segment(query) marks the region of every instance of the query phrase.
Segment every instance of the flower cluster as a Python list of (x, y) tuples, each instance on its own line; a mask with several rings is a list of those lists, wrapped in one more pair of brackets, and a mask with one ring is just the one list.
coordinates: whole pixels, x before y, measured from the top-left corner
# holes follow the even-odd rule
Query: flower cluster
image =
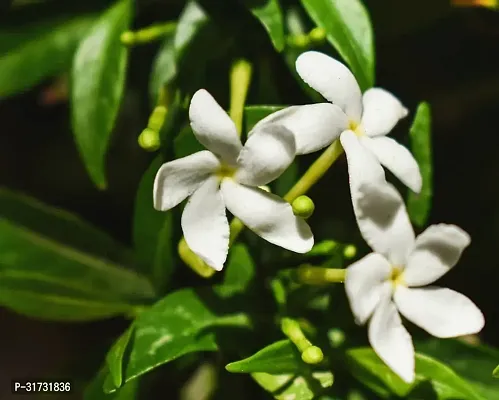
[(371, 88), (362, 94), (355, 78), (345, 65), (322, 53), (311, 51), (298, 56), (295, 67), (301, 78), (330, 102), (287, 107), (264, 118), (249, 132), (247, 142), (242, 146), (234, 123), (208, 92), (201, 88), (191, 99), (189, 114), (192, 129), (197, 139), (207, 150), (164, 164), (157, 173), (154, 185), (154, 204), (156, 209), (166, 211), (190, 197), (182, 213), (182, 227), (186, 242), (190, 249), (212, 268), (221, 271), (227, 257), (230, 231), (225, 210), (229, 211), (260, 237), (276, 245), (298, 253), (309, 252), (314, 242), (312, 232), (305, 220), (295, 215), (290, 203), (260, 188), (278, 178), (293, 161), (295, 156), (321, 150), (338, 139), (346, 153), (353, 210), (362, 236), (374, 251), (347, 268), (345, 282), (346, 293), (357, 323), (363, 324), (369, 321), (369, 341), (380, 358), (405, 381), (412, 382), (415, 376), (414, 351), (411, 337), (403, 326), (399, 313), (434, 336), (444, 338), (480, 332), (484, 324), (484, 317), (478, 308), (465, 296), (449, 289), (434, 287), (422, 287), (435, 281), (455, 265), (470, 241), (469, 235), (456, 226), (443, 224), (431, 226), (416, 238), (402, 198), (392, 184), (386, 182), (383, 165), (416, 194), (421, 190), (422, 180), (418, 164), (408, 150), (386, 135), (409, 113), (396, 97), (381, 88)]

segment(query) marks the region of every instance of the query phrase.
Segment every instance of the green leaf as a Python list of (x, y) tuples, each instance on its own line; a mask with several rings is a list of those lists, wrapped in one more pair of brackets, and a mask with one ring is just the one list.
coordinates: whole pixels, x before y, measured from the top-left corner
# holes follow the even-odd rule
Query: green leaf
[(234, 373), (245, 373), (264, 372), (270, 374), (290, 374), (298, 373), (302, 365), (301, 357), (295, 346), (288, 339), (279, 341), (267, 346), (251, 356), (239, 361), (230, 363), (225, 367), (227, 371)]
[(493, 373), (492, 373), (494, 378), (499, 378), (499, 364), (493, 371)]
[(299, 175), (299, 170), (298, 163), (299, 162), (295, 161), (290, 164), (288, 168), (277, 178), (273, 184), (274, 192), (279, 196), (283, 197), (294, 185), (298, 181)]
[(95, 19), (95, 15), (85, 15), (68, 19), (59, 18), (26, 26), (21, 26), (10, 30), (4, 29), (0, 30), (0, 97), (6, 97), (27, 90), (44, 79), (66, 71), (70, 66), (76, 48), (80, 40), (90, 28)]
[(287, 106), (281, 105), (253, 105), (251, 106), (246, 106), (244, 110), (244, 131), (249, 132), (256, 124), (258, 122), (269, 115), (286, 107)]
[(317, 26), (325, 30), (327, 39), (335, 48), (350, 67), (360, 86), (363, 91), (373, 86), (375, 74), (375, 56), (373, 36), (373, 30), (371, 24), (369, 15), (361, 0), (301, 0), (304, 7)]
[(132, 380), (152, 369), (176, 359), (181, 356), (189, 353), (203, 351), (214, 351), (218, 349), (215, 333), (211, 328), (218, 326), (247, 328), (251, 325), (248, 317), (243, 313), (227, 314), (213, 311), (214, 306), (221, 300), (214, 297), (212, 291), (202, 290), (196, 291), (190, 288), (176, 291), (168, 295), (149, 309), (140, 314), (135, 321), (135, 333), (131, 342), (131, 350), (128, 363), (125, 368), (124, 379), (125, 383)]
[(120, 39), (121, 33), (128, 29), (132, 12), (132, 0), (121, 0), (105, 11), (79, 46), (74, 59), (71, 80), (72, 124), (76, 142), (90, 177), (99, 188), (104, 189), (107, 185), (105, 174), (105, 156), (118, 112), (124, 90), (128, 52), (126, 47), (121, 44)]
[(281, 8), (278, 0), (244, 0), (245, 5), (249, 8), (250, 12), (257, 18), (266, 30), (270, 38), (275, 49), (280, 52), (284, 49), (285, 42), (283, 17)]
[(333, 384), (333, 374), (330, 372), (314, 372), (308, 376), (301, 375), (281, 374), (253, 373), (252, 376), (259, 385), (272, 394), (275, 399), (282, 400), (294, 399), (297, 400), (311, 400)]
[(164, 39), (161, 46), (156, 55), (152, 68), (149, 83), (149, 90), (153, 105), (156, 105), (159, 91), (162, 86), (167, 84), (173, 80), (177, 74), (176, 57), (174, 46), (174, 41), (175, 33), (171, 31)]
[(408, 213), (413, 223), (421, 227), (426, 224), (431, 209), (433, 185), (432, 160), (431, 127), (431, 115), (429, 103), (423, 102), (418, 106), (414, 120), (410, 129), (411, 149), (414, 156), (419, 165), (423, 181), (421, 192), (418, 195), (409, 190), (407, 202)]
[(155, 176), (158, 170), (164, 162), (163, 156), (158, 156), (154, 160), (144, 174), (139, 185), (135, 202), (133, 225), (133, 239), (135, 252), (141, 268), (141, 272), (150, 277), (152, 281), (158, 289), (164, 288), (167, 283), (173, 271), (175, 264), (174, 253), (175, 247), (173, 241), (173, 216), (172, 212), (161, 212), (154, 209), (153, 204), (153, 188)]
[(414, 383), (410, 384), (405, 382), (389, 368), (383, 363), (371, 348), (355, 348), (347, 351), (347, 366), (355, 377), (378, 394), (384, 398), (388, 398), (390, 392), (402, 397), (406, 396), (419, 384), (425, 381), (429, 381), (439, 400), (457, 399), (468, 400), (486, 400), (479, 395), (471, 385), (458, 375), (448, 366), (424, 354), (416, 353), (416, 378)]
[(107, 368), (102, 368), (96, 376), (85, 389), (83, 397), (84, 400), (134, 400), (138, 399), (138, 395), (140, 380), (137, 379), (126, 384), (122, 387), (111, 394), (105, 393), (103, 389), (108, 372)]
[(68, 213), (53, 209), (28, 198), (1, 190), (0, 195), (0, 234), (3, 238), (0, 242), (0, 304), (26, 315), (42, 319), (80, 321), (104, 318), (133, 311), (135, 306), (151, 300), (154, 296), (153, 288), (147, 279), (111, 261), (107, 255), (119, 258), (127, 259), (129, 254), (119, 255), (121, 247), (105, 234)]
[(496, 365), (499, 358), (499, 350), (482, 345), (471, 345), (458, 340), (451, 339), (443, 340), (434, 339), (416, 344), (416, 349), (437, 359), (447, 364), (470, 383), (484, 398), (489, 399), (499, 398), (499, 382), (491, 376), (491, 372)]
[(248, 288), (255, 275), (255, 266), (250, 254), (246, 246), (242, 244), (234, 244), (230, 250), (227, 265), (225, 269), (224, 283), (219, 287), (223, 288), (225, 295), (243, 292)]
[(203, 145), (198, 142), (193, 132), (191, 127), (187, 124), (181, 131), (179, 135), (174, 139), (174, 151), (176, 158), (181, 158), (189, 155), (199, 151), (206, 150)]
[(125, 353), (134, 331), (134, 326), (132, 323), (127, 330), (122, 334), (114, 344), (109, 351), (106, 356), (106, 364), (109, 370), (110, 375), (112, 379), (113, 385), (117, 388), (121, 387), (122, 383), (122, 373), (124, 358)]

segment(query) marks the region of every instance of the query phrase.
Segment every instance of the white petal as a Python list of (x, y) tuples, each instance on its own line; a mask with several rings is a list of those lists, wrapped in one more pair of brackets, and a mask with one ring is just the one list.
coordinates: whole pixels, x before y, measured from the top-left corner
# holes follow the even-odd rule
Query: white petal
[(458, 292), (445, 288), (432, 287), (420, 288), (408, 288), (400, 285), (395, 291), (394, 300), (399, 310), (406, 318), (425, 330), (432, 335), (439, 338), (448, 338), (478, 333), (483, 327), (485, 322), (483, 314), (478, 308), (469, 298)]
[(421, 234), (416, 239), (414, 248), (409, 257), (404, 273), (404, 281), (410, 286), (422, 286), (433, 282), (449, 271), (458, 261), (463, 251), (470, 243), (470, 238), (468, 234), (460, 228), (454, 225), (440, 224), (430, 226)]
[(357, 324), (364, 324), (371, 315), (378, 303), (380, 299), (384, 285), (389, 284), (388, 280), (390, 276), (392, 268), (386, 259), (378, 253), (371, 253), (348, 267), (346, 271), (345, 288), (349, 302)]
[(345, 65), (331, 57), (319, 52), (313, 51), (308, 51), (300, 55), (296, 61), (296, 69), (301, 78), (311, 87), (318, 92), (325, 98), (341, 108), (349, 118), (356, 123), (360, 123), (362, 112), (362, 97), (360, 88), (354, 76), (351, 72)]
[(229, 179), (223, 179), (221, 187), (223, 196), (226, 207), (232, 214), (238, 218), (251, 230), (264, 239), (276, 245), (298, 253), (306, 253), (312, 248), (314, 241), (313, 235), (308, 225), (302, 218), (296, 217), (293, 213), (291, 205), (279, 197), (258, 188), (247, 187)]
[(362, 144), (366, 146), (376, 156), (380, 163), (387, 168), (408, 187), (413, 191), (417, 193), (421, 192), (422, 182), (422, 176), (418, 164), (409, 150), (391, 138), (387, 137), (382, 137), (370, 138), (365, 136), (361, 138)]
[(296, 154), (306, 154), (314, 152), (327, 146), (337, 139), (341, 133), (348, 127), (348, 119), (346, 115), (338, 106), (328, 103), (313, 104), (289, 107), (271, 114), (257, 123), (249, 135), (263, 125), (269, 123), (277, 123), (283, 125), (294, 133), (296, 143)]
[(409, 383), (413, 382), (415, 377), (415, 360), (414, 349), (411, 337), (403, 325), (400, 317), (395, 306), (390, 299), (380, 300), (380, 303), (374, 312), (372, 319), (370, 320), (368, 332), (369, 341), (374, 350), (377, 354), (385, 363), (390, 368), (405, 381)]
[(274, 124), (266, 124), (259, 127), (247, 140), (237, 160), (238, 168), (234, 177), (238, 182), (252, 186), (258, 186), (265, 185), (279, 177), (289, 166), (295, 158), (296, 149), (295, 140), (293, 133), (283, 126)]
[(405, 265), (409, 252), (413, 249), (414, 239), (414, 233), (401, 196), (393, 186), (386, 182), (382, 168), (370, 153), (359, 141), (352, 131), (347, 131), (341, 134), (340, 139), (346, 153), (349, 171), (350, 185), (353, 207), (359, 228), (364, 239), (374, 251), (383, 255), (394, 265)]
[(398, 121), (408, 115), (408, 111), (397, 98), (387, 91), (380, 88), (371, 88), (364, 93), (362, 98), (363, 104), (363, 113), (361, 122), (365, 133), (370, 136), (386, 135), (394, 128)]
[(154, 208), (162, 211), (166, 211), (176, 206), (195, 191), (204, 180), (205, 180), (220, 167), (220, 162), (214, 154), (208, 151), (201, 151), (191, 155), (163, 164), (158, 171), (155, 178), (153, 192)]
[(227, 114), (210, 94), (205, 89), (199, 89), (193, 96), (190, 104), (189, 115), (191, 126), (198, 141), (202, 144), (209, 150), (218, 155), (226, 162), (234, 164), (242, 147), (236, 128), (233, 122)]
[(196, 190), (191, 196), (183, 211), (181, 223), (186, 242), (190, 249), (209, 265), (219, 272), (222, 268), (227, 256), (229, 244), (229, 227), (225, 211), (225, 207), (219, 187), (219, 180), (215, 177), (211, 177)]

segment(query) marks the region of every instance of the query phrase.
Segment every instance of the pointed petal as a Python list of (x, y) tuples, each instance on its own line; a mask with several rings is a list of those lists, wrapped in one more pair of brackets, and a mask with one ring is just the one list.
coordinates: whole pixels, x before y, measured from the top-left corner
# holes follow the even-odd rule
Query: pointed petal
[(283, 126), (274, 124), (264, 124), (248, 138), (237, 160), (238, 166), (234, 179), (241, 183), (252, 186), (260, 186), (265, 185), (279, 177), (289, 166), (295, 158), (296, 147), (295, 140), (293, 133)]
[(361, 122), (365, 133), (370, 137), (382, 135), (386, 135), (394, 128), (398, 121), (408, 115), (408, 111), (397, 98), (387, 91), (380, 88), (371, 88), (364, 93), (362, 98), (363, 104), (363, 113)]
[(345, 288), (349, 302), (357, 324), (364, 324), (371, 315), (378, 303), (382, 294), (383, 288), (386, 285), (391, 273), (391, 267), (387, 260), (379, 254), (375, 253), (371, 253), (348, 267), (346, 271)]
[(233, 122), (227, 114), (210, 94), (205, 89), (199, 89), (193, 96), (190, 104), (189, 115), (191, 126), (198, 141), (202, 144), (209, 150), (221, 157), (225, 161), (234, 165), (242, 146)]
[(385, 363), (390, 368), (405, 381), (409, 383), (413, 382), (415, 378), (415, 360), (414, 349), (411, 336), (402, 324), (401, 319), (393, 302), (389, 299), (382, 300), (374, 312), (372, 319), (370, 320), (368, 332), (369, 341), (374, 350), (377, 354)]
[(247, 187), (229, 179), (223, 179), (221, 188), (225, 204), (228, 210), (245, 224), (251, 230), (264, 239), (276, 245), (298, 253), (306, 253), (312, 248), (314, 241), (313, 235), (308, 225), (302, 218), (296, 217), (293, 213), (291, 205), (279, 197), (258, 188)]
[(414, 192), (420, 193), (422, 185), (422, 178), (419, 166), (413, 156), (408, 149), (401, 145), (393, 139), (388, 137), (375, 137), (377, 138), (362, 137), (361, 142), (376, 156), (380, 163), (390, 170), (392, 173)]
[(182, 213), (181, 223), (185, 239), (189, 248), (209, 265), (219, 272), (222, 268), (227, 256), (229, 244), (229, 227), (225, 211), (223, 199), (219, 189), (219, 180), (215, 177), (211, 177), (198, 188), (191, 196)]
[(353, 207), (359, 228), (364, 239), (374, 251), (383, 255), (394, 265), (405, 265), (408, 255), (414, 244), (414, 232), (406, 211), (403, 200), (397, 190), (390, 184), (386, 182), (382, 168), (377, 161), (365, 147), (359, 141), (352, 131), (347, 131), (341, 134), (340, 139), (346, 153), (349, 171), (350, 185)]
[(296, 142), (296, 154), (306, 154), (314, 152), (327, 146), (337, 139), (341, 133), (348, 127), (348, 119), (346, 115), (338, 106), (328, 103), (319, 103), (313, 104), (289, 107), (271, 114), (257, 123), (253, 129), (248, 135), (257, 130), (263, 125), (269, 123), (275, 123), (283, 125), (290, 130), (294, 134)]
[(485, 321), (483, 314), (478, 308), (469, 298), (458, 292), (445, 288), (432, 287), (420, 288), (408, 288), (400, 285), (395, 291), (394, 298), (397, 307), (404, 317), (411, 321), (432, 335), (439, 338), (448, 338), (478, 333), (483, 328)]
[(463, 251), (470, 243), (470, 238), (468, 234), (460, 228), (454, 225), (440, 224), (430, 226), (421, 234), (416, 239), (414, 248), (409, 257), (404, 273), (404, 280), (408, 286), (422, 286), (434, 282), (450, 270), (458, 261)]
[(319, 52), (313, 51), (309, 51), (301, 54), (296, 61), (296, 69), (301, 78), (311, 87), (318, 92), (325, 98), (341, 108), (350, 119), (357, 123), (360, 123), (362, 112), (362, 97), (360, 88), (354, 76), (351, 72), (345, 65), (331, 57)]
[(157, 173), (155, 178), (153, 192), (154, 206), (157, 210), (166, 211), (176, 206), (195, 191), (220, 165), (218, 158), (212, 153), (206, 150), (163, 164), (160, 168)]

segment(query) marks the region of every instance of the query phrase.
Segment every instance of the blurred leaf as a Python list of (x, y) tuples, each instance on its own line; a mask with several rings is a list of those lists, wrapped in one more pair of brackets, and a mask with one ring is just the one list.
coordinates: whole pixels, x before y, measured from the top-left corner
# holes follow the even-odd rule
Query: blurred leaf
[(363, 91), (373, 86), (375, 75), (375, 56), (373, 36), (373, 32), (369, 15), (361, 0), (301, 0), (304, 7), (317, 26), (322, 28), (326, 31), (327, 39), (335, 48), (350, 67)]
[(295, 160), (294, 162), (290, 164), (288, 168), (277, 178), (273, 184), (275, 194), (282, 197), (291, 189), (298, 180), (299, 176), (299, 172), (298, 161)]
[(232, 327), (249, 327), (250, 322), (247, 316), (241, 313), (229, 314), (214, 311), (213, 306), (220, 310), (220, 302), (211, 290), (205, 290), (195, 291), (189, 288), (179, 290), (168, 295), (149, 309), (141, 313), (135, 321), (136, 330), (130, 343), (131, 351), (124, 375), (124, 383), (132, 380), (156, 367), (169, 362), (185, 354), (202, 351), (216, 351), (218, 347), (215, 338), (215, 332), (211, 329), (217, 326)]
[(493, 371), (493, 373), (492, 373), (494, 378), (499, 378), (499, 364)]
[(184, 53), (195, 37), (209, 21), (209, 16), (199, 4), (197, 1), (189, 0), (182, 12), (179, 18), (174, 40), (174, 48), (177, 56), (181, 56)]
[(196, 138), (189, 124), (187, 124), (181, 131), (179, 135), (175, 138), (174, 143), (174, 150), (176, 158), (184, 157), (199, 151), (205, 150), (204, 146), (199, 143)]
[(242, 244), (235, 244), (230, 248), (227, 264), (225, 268), (225, 274), (223, 284), (217, 287), (217, 292), (226, 296), (246, 291), (255, 275), (255, 266), (250, 254), (246, 246)]
[(120, 34), (128, 29), (132, 12), (132, 0), (120, 0), (104, 12), (88, 34), (79, 46), (74, 59), (71, 82), (72, 106), (72, 124), (76, 141), (87, 170), (95, 184), (101, 189), (106, 188), (107, 184), (105, 173), (105, 157), (111, 135), (119, 109), (124, 88), (128, 54), (127, 48), (120, 43)]
[(253, 105), (244, 107), (244, 130), (247, 134), (256, 124), (258, 122), (269, 115), (286, 107), (287, 106), (281, 105)]
[(168, 84), (175, 77), (177, 73), (175, 52), (174, 45), (174, 39), (175, 33), (171, 31), (164, 39), (161, 46), (156, 55), (152, 68), (149, 83), (149, 90), (153, 106), (157, 104), (159, 90), (164, 85)]
[(175, 245), (173, 242), (173, 216), (172, 212), (160, 212), (153, 208), (153, 188), (155, 176), (158, 170), (164, 161), (163, 156), (157, 156), (146, 171), (141, 179), (136, 196), (134, 211), (133, 228), (133, 239), (135, 252), (141, 267), (141, 272), (147, 275), (158, 289), (162, 289), (167, 285), (175, 265), (174, 253), (175, 249)]
[(486, 400), (477, 393), (471, 385), (458, 375), (448, 366), (428, 356), (416, 352), (416, 378), (414, 383), (410, 384), (405, 382), (389, 368), (382, 361), (371, 348), (355, 348), (347, 351), (347, 366), (355, 377), (383, 398), (388, 398), (390, 392), (402, 397), (406, 396), (419, 384), (425, 381), (430, 381), (431, 385), (437, 396), (438, 400), (460, 399), (465, 400)]
[(294, 399), (299, 400), (311, 400), (333, 384), (333, 375), (329, 372), (315, 372), (308, 376), (302, 376), (287, 374), (281, 374), (253, 373), (252, 376), (259, 385), (272, 394), (275, 399), (282, 400)]
[(407, 201), (407, 206), (410, 217), (413, 223), (420, 227), (426, 224), (431, 208), (433, 185), (432, 160), (431, 127), (431, 118), (430, 107), (428, 103), (422, 102), (418, 106), (414, 120), (410, 129), (411, 145), (411, 149), (414, 156), (419, 165), (423, 180), (422, 188), (420, 194), (415, 194), (410, 190)]
[(153, 288), (145, 278), (106, 259), (104, 246), (109, 245), (109, 254), (114, 252), (113, 247), (120, 248), (108, 236), (71, 215), (48, 207), (22, 196), (17, 196), (6, 191), (0, 191), (0, 198), (0, 218), (0, 234), (3, 238), (0, 242), (0, 304), (19, 312), (35, 318), (57, 320), (81, 321), (104, 318), (132, 311), (136, 305), (151, 300), (154, 296)]
[(244, 0), (244, 2), (251, 12), (262, 24), (268, 33), (273, 45), (277, 51), (281, 52), (284, 48), (285, 42), (283, 17), (281, 8), (278, 0)]
[(311, 250), (307, 253), (305, 253), (305, 256), (310, 257), (331, 255), (340, 250), (341, 247), (339, 246), (338, 242), (331, 240), (324, 240), (315, 244)]
[(69, 69), (76, 48), (80, 40), (90, 28), (96, 17), (90, 14), (66, 19), (57, 18), (52, 20), (21, 27), (0, 30), (0, 97), (6, 97), (27, 90), (44, 79), (55, 75)]
[(234, 373), (245, 373), (264, 372), (270, 374), (290, 374), (298, 373), (302, 366), (301, 355), (297, 350), (295, 345), (286, 339), (279, 341), (267, 346), (251, 356), (242, 360), (230, 363), (225, 367), (227, 371)]
[(83, 397), (84, 400), (134, 400), (138, 399), (138, 393), (140, 382), (139, 378), (124, 385), (123, 387), (111, 394), (105, 393), (103, 388), (105, 379), (108, 375), (107, 368), (103, 368), (85, 389)]
[(496, 365), (499, 358), (499, 350), (482, 345), (472, 345), (464, 343), (461, 340), (449, 339), (444, 340), (432, 339), (415, 344), (417, 350), (444, 362), (454, 369), (457, 373), (468, 381), (484, 398), (489, 399), (499, 398), (499, 382), (491, 376), (491, 372)]
[(134, 326), (132, 323), (127, 330), (119, 337), (109, 351), (106, 356), (106, 364), (109, 370), (110, 375), (112, 379), (113, 385), (118, 388), (121, 387), (123, 379), (122, 378), (122, 373), (125, 353), (134, 331)]

